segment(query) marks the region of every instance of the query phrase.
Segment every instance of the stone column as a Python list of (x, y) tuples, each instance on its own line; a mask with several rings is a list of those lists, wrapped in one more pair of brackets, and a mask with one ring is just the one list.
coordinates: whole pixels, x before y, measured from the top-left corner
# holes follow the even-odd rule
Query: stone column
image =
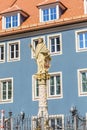
[(43, 117), (48, 116), (48, 111), (47, 98), (47, 88), (45, 79), (41, 79), (40, 81), (39, 79), (39, 107), (38, 116), (45, 116)]
[(47, 79), (49, 79), (50, 75), (48, 73), (45, 73), (41, 74), (37, 74), (36, 78), (38, 79), (39, 83), (39, 103), (38, 108), (39, 106), (38, 113), (38, 118), (42, 119), (43, 117), (43, 122), (41, 123), (44, 123), (40, 126), (44, 125), (44, 130), (47, 130), (48, 124), (48, 110), (47, 97)]
[(3, 110), (1, 110), (1, 130), (4, 130), (4, 122), (5, 118), (4, 117), (5, 111)]

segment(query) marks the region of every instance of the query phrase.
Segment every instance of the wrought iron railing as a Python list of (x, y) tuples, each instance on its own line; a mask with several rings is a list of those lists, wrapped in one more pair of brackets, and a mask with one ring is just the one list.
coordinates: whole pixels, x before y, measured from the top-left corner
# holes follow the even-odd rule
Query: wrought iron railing
[(31, 116), (25, 116), (23, 112), (21, 115), (16, 116), (12, 116), (11, 112), (8, 117), (9, 118), (5, 118), (4, 121), (3, 127), (0, 128), (0, 130), (87, 130), (87, 126), (86, 122), (87, 122), (85, 118), (80, 118), (78, 115), (72, 116), (73, 115), (67, 116), (64, 117), (64, 122), (63, 120), (64, 124), (62, 125), (61, 121), (59, 124), (59, 121), (53, 124), (54, 123), (50, 124), (50, 122), (51, 122), (49, 117), (48, 119), (48, 125), (47, 129), (44, 129), (44, 118), (46, 117), (37, 118), (37, 115), (36, 118), (32, 118)]

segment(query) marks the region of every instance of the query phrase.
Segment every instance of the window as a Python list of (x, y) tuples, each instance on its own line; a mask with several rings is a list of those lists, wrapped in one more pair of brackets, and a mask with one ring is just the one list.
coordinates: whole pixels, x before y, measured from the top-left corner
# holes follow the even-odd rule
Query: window
[[(51, 129), (56, 130), (60, 129), (63, 130), (64, 128), (64, 115), (49, 115), (49, 120), (48, 118), (49, 122), (49, 125)], [(39, 126), (37, 125), (41, 125), (39, 124), (40, 120), (40, 119), (44, 119), (44, 116), (43, 118), (39, 118), (38, 120), (37, 116), (33, 116), (32, 118), (32, 122), (33, 130), (37, 128)]]
[(62, 98), (62, 73), (60, 72), (58, 73), (49, 74), (52, 75), (50, 77), (48, 91), (48, 97), (51, 98)]
[(40, 11), (42, 12), (40, 12), (41, 16), (41, 20), (39, 21), (44, 22), (55, 20), (59, 18), (59, 9), (58, 11), (59, 6), (57, 5), (52, 5), (52, 7), (48, 6), (43, 7)]
[(87, 69), (80, 69), (82, 70), (78, 70), (78, 86), (79, 96), (82, 96), (87, 95)]
[[(47, 90), (47, 97), (48, 99), (61, 98), (63, 97), (62, 92), (62, 73), (60, 72), (58, 73), (54, 73), (50, 74), (50, 78), (47, 82), (47, 87), (48, 85)], [(39, 98), (39, 90), (38, 79), (35, 78), (35, 75), (33, 75), (32, 78), (32, 90), (33, 100), (38, 100)]]
[(57, 19), (57, 14), (56, 7), (51, 8), (43, 9), (42, 13), (43, 11), (43, 21), (48, 21)]
[(38, 7), (39, 7), (40, 18), (40, 22), (46, 22), (54, 20), (58, 20), (63, 13), (64, 13), (67, 8), (63, 5), (64, 4), (58, 1), (58, 3), (52, 3), (46, 4), (42, 5), (44, 4), (40, 5), (40, 3)]
[(13, 98), (13, 78), (10, 78), (6, 79), (0, 79), (0, 101), (1, 103), (8, 102), (12, 102)]
[(64, 127), (64, 116), (62, 115), (49, 115), (49, 123), (50, 127), (56, 130), (61, 129), (65, 128)]
[(0, 45), (0, 63), (5, 62), (5, 45), (6, 44), (2, 43)]
[(76, 32), (77, 42), (76, 40), (77, 47), (76, 45), (77, 49), (76, 47), (77, 51), (87, 51), (87, 32), (86, 31), (84, 32)]
[(4, 10), (1, 12), (2, 18), (2, 28), (4, 29), (8, 29), (15, 28), (21, 25), (29, 16), (24, 10), (20, 9), (21, 8), (16, 5), (14, 5), (12, 6), (6, 10)]
[(7, 28), (17, 27), (18, 25), (18, 14), (17, 14), (10, 16), (6, 16), (5, 19), (5, 28), (6, 28), (9, 29)]
[[(31, 41), (34, 51), (38, 43), (38, 39), (41, 38), (43, 38), (44, 43), (45, 43), (45, 39), (43, 35), (42, 37), (38, 37), (32, 38), (32, 40)], [(32, 58), (36, 57), (35, 56), (35, 52), (31, 50)]]
[(15, 41), (13, 42), (9, 42), (8, 45), (8, 58), (7, 56), (8, 61), (16, 61), (20, 60), (20, 42), (19, 41)]
[(52, 55), (57, 54), (61, 54), (62, 52), (62, 48), (61, 35), (60, 34), (58, 35), (52, 35), (48, 36), (48, 47), (50, 51), (50, 52)]

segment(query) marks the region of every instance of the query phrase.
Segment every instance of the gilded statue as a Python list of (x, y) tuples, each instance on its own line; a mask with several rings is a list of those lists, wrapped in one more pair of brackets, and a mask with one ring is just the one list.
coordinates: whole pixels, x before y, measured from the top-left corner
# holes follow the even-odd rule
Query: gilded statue
[(38, 43), (35, 49), (36, 50), (34, 50), (32, 45), (29, 46), (33, 49), (33, 50), (35, 54), (35, 59), (37, 63), (38, 69), (38, 73), (37, 71), (38, 74), (47, 73), (50, 66), (50, 59), (51, 61), (50, 53), (46, 46), (47, 45), (43, 42), (43, 38), (39, 38), (38, 41)]

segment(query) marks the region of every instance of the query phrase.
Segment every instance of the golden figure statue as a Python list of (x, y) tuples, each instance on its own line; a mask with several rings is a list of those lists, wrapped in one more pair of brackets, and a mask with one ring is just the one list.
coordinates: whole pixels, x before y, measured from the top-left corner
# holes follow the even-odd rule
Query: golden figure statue
[[(50, 66), (50, 59), (51, 61), (50, 53), (45, 44), (46, 43), (44, 43), (42, 38), (39, 38), (38, 41), (38, 43), (35, 50), (33, 49), (33, 50), (35, 54), (35, 58), (37, 63), (38, 69), (38, 73), (37, 71), (38, 74), (47, 73)], [(29, 46), (33, 48), (32, 45)]]

